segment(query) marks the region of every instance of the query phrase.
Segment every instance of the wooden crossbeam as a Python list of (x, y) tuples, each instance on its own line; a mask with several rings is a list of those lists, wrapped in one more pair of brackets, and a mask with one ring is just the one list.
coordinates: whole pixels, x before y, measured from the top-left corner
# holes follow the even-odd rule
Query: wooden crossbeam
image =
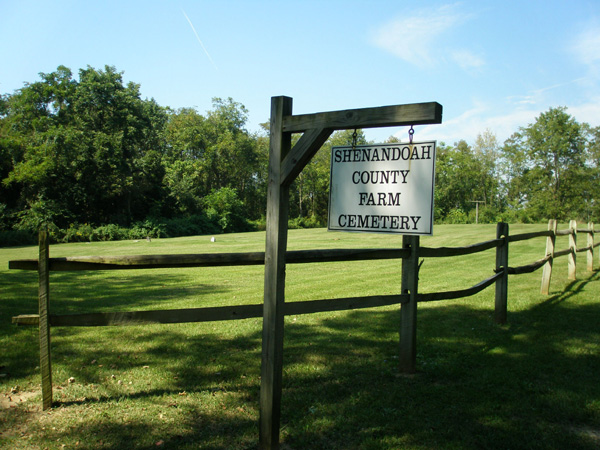
[(419, 103), (335, 111), (301, 115), (291, 115), (283, 117), (283, 132), (297, 133), (312, 129), (321, 129), (326, 128), (334, 130), (342, 130), (358, 128), (370, 128), (432, 124), (438, 124), (442, 122), (442, 105), (436, 102)]

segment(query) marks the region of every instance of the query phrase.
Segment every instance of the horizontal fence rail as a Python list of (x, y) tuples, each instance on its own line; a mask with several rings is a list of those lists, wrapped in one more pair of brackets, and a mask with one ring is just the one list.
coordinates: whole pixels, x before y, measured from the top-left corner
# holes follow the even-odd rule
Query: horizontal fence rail
[(471, 296), (477, 294), (497, 281), (502, 275), (502, 273), (498, 273), (486, 279), (467, 289), (458, 290), (433, 293), (418, 294), (418, 302), (426, 302), (462, 298)]
[(514, 275), (522, 274), (531, 273), (544, 266), (552, 257), (549, 255), (541, 259), (530, 264), (517, 267), (508, 267), (507, 269), (509, 274), (516, 274)]
[(538, 237), (550, 236), (554, 233), (550, 230), (546, 231), (544, 231), (525, 233), (517, 234), (508, 236), (509, 243), (510, 242), (516, 242), (520, 241), (527, 240)]
[[(568, 230), (556, 230), (556, 221), (549, 221), (548, 230), (510, 235), (506, 224), (498, 224), (497, 238), (462, 247), (420, 247), (418, 237), (408, 241), (413, 244), (393, 249), (335, 249), (286, 251), (286, 264), (401, 259), (403, 286), (405, 278), (413, 277), (413, 293), (403, 287), (402, 294), (364, 296), (291, 302), (284, 303), (283, 315), (296, 315), (396, 305), (407, 306), (413, 297), (416, 303), (458, 299), (475, 295), (492, 285), (496, 284), (495, 320), (499, 323), (506, 322), (507, 294), (507, 276), (525, 274), (544, 268), (542, 279), (542, 293), (548, 294), (553, 260), (559, 257), (569, 256), (569, 278), (575, 277), (576, 253), (588, 253), (588, 270), (593, 270), (593, 251), (600, 243), (594, 243), (594, 226), (590, 223), (587, 229), (577, 230), (576, 224), (572, 221)], [(264, 311), (263, 304), (142, 311), (94, 312), (75, 314), (50, 314), (44, 302), (49, 302), (49, 286), (40, 281), (39, 295), (40, 301), (40, 313), (21, 315), (11, 318), (14, 324), (40, 326), (40, 336), (49, 336), (49, 327), (85, 327), (183, 323), (236, 320), (263, 317)], [(141, 269), (265, 265), (265, 252), (202, 254), (112, 256), (93, 256), (49, 258), (47, 232), (40, 234), (40, 259), (9, 260), (9, 269), (37, 270), (41, 279), (48, 280), (50, 271), (129, 270)], [(455, 257), (474, 254), (492, 249), (496, 249), (496, 265), (492, 275), (469, 288), (431, 293), (417, 293), (419, 258)], [(512, 267), (508, 265), (508, 244), (540, 237), (547, 237), (545, 257), (526, 265)], [(52, 390), (47, 380), (51, 380), (49, 347), (42, 342), (41, 354), (42, 368), (44, 408), (51, 406)], [(569, 248), (554, 250), (556, 236), (569, 236)], [(587, 235), (587, 246), (577, 248), (577, 235)], [(414, 355), (416, 350), (407, 352)]]
[[(101, 256), (92, 256), (49, 258), (50, 271), (116, 270), (150, 269), (161, 268), (214, 267), (223, 266), (264, 265), (265, 252), (247, 252), (245, 253), (223, 253), (160, 255), (145, 255), (105, 257)], [(329, 249), (325, 250), (303, 250), (286, 252), (286, 263), (306, 263), (392, 259), (399, 259), (407, 257), (409, 251), (405, 249)], [(9, 269), (32, 270), (38, 270), (38, 259), (25, 259), (9, 261)]]
[[(263, 313), (263, 304), (253, 304), (251, 305), (242, 305), (217, 307), (190, 308), (166, 310), (136, 311), (49, 315), (50, 325), (56, 327), (78, 327), (119, 326), (149, 324), (163, 324), (205, 322), (235, 320), (262, 317)], [(284, 315), (296, 315), (386, 306), (405, 303), (408, 299), (408, 294), (360, 297), (354, 297), (293, 302), (286, 303), (284, 307)], [(39, 325), (39, 314), (13, 316), (13, 323), (21, 325)]]
[(496, 239), (461, 247), (438, 247), (434, 248), (426, 247), (420, 247), (419, 254), (422, 257), (446, 257), (467, 255), (480, 252), (497, 247), (504, 242), (500, 239)]

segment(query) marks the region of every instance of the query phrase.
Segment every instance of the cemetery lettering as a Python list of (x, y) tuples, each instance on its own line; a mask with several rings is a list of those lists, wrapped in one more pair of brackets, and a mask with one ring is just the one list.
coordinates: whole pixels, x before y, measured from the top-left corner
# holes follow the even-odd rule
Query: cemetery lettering
[(422, 216), (405, 216), (383, 215), (355, 215), (351, 214), (347, 215), (343, 214), (338, 216), (338, 225), (343, 228), (375, 229), (396, 230), (418, 230), (417, 225)]

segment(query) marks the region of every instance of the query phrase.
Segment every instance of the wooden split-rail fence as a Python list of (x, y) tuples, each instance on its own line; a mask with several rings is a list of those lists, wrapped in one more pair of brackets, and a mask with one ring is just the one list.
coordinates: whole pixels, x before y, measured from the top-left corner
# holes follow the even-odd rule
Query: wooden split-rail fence
[[(399, 363), (401, 371), (409, 373), (415, 371), (416, 355), (416, 312), (418, 303), (464, 298), (476, 294), (495, 283), (495, 321), (501, 325), (507, 321), (508, 275), (531, 273), (543, 267), (541, 294), (549, 294), (553, 262), (557, 257), (568, 256), (568, 279), (576, 279), (576, 254), (584, 252), (587, 256), (587, 271), (593, 271), (594, 250), (600, 243), (594, 243), (594, 225), (589, 224), (587, 229), (577, 229), (576, 221), (571, 221), (568, 229), (557, 230), (557, 221), (549, 220), (548, 230), (521, 234), (509, 235), (509, 224), (498, 223), (495, 239), (462, 247), (442, 247), (434, 248), (421, 246), (419, 236), (403, 236), (403, 247), (395, 249), (338, 249), (287, 251), (286, 260), (288, 264), (322, 262), (395, 259), (402, 259), (401, 294), (329, 299), (285, 303), (284, 315), (296, 315), (332, 311), (347, 310), (401, 304), (401, 316)], [(102, 256), (49, 258), (48, 233), (42, 230), (39, 235), (39, 259), (11, 260), (8, 269), (37, 270), (39, 275), (39, 314), (14, 316), (12, 322), (19, 325), (38, 325), (39, 331), (43, 402), (44, 409), (52, 407), (52, 385), (50, 339), (50, 327), (73, 326), (110, 326), (155, 323), (185, 323), (243, 319), (263, 316), (263, 304), (166, 310), (114, 312), (55, 315), (50, 313), (49, 283), (51, 271), (127, 270), (140, 269), (254, 265), (264, 264), (265, 252), (173, 255)], [(496, 248), (496, 263), (490, 276), (473, 286), (465, 289), (422, 294), (418, 293), (420, 258), (450, 257), (473, 254)], [(530, 264), (512, 268), (508, 263), (509, 243), (531, 239), (546, 236), (546, 250), (543, 258)], [(569, 236), (568, 248), (555, 250), (557, 236)], [(587, 235), (586, 247), (577, 247), (577, 237), (583, 234)]]
[[(452, 248), (422, 248), (418, 236), (404, 235), (402, 249), (325, 250), (287, 251), (287, 229), (289, 205), (289, 187), (335, 130), (342, 130), (438, 124), (442, 122), (442, 106), (436, 102), (410, 104), (296, 115), (292, 114), (292, 98), (284, 96), (271, 97), (271, 106), (265, 252), (237, 254), (139, 256), (127, 257), (49, 258), (47, 233), (40, 233), (40, 255), (37, 261), (10, 261), (9, 268), (39, 270), (39, 315), (15, 316), (14, 323), (39, 325), (43, 400), (44, 409), (52, 405), (50, 326), (95, 326), (149, 323), (174, 323), (239, 319), (263, 316), (259, 434), (260, 448), (277, 449), (279, 445), (282, 381), (284, 316), (400, 304), (401, 312), (399, 357), (400, 369), (405, 372), (414, 372), (416, 359), (416, 316), (418, 302), (454, 299), (474, 295), (494, 283), (496, 287), (495, 306), (495, 319), (499, 324), (506, 321), (508, 275), (531, 272), (544, 266), (542, 292), (548, 293), (553, 259), (566, 254), (569, 258), (569, 277), (575, 278), (576, 252), (588, 251), (588, 269), (593, 268), (594, 231), (592, 225), (578, 233), (588, 233), (588, 247), (579, 250), (576, 245), (577, 227), (573, 222), (568, 230), (558, 231), (553, 221), (547, 231), (509, 236), (507, 224), (498, 224), (496, 239), (466, 247)], [(95, 313), (72, 315), (50, 315), (49, 310), (49, 272), (56, 270), (106, 270), (265, 264), (263, 304), (178, 310)], [(371, 259), (402, 259), (401, 293), (393, 295), (316, 300), (301, 302), (285, 302), (285, 269), (287, 264), (335, 261), (353, 261)], [(456, 256), (471, 254), (496, 248), (496, 264), (491, 276), (472, 287), (462, 290), (422, 294), (418, 293), (419, 258)], [(533, 238), (547, 236), (546, 257), (527, 266), (508, 267), (508, 242)], [(554, 251), (555, 237), (567, 233), (570, 241), (569, 248), (563, 251)], [(293, 146), (292, 134), (302, 134)]]

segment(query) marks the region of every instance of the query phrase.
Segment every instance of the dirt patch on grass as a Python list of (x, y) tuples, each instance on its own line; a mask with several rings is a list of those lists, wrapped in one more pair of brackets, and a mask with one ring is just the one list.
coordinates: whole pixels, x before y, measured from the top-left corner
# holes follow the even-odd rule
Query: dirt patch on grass
[[(0, 410), (4, 410), (17, 407), (30, 399), (39, 395), (39, 392), (22, 392), (17, 390), (13, 390), (8, 393), (2, 393), (0, 396)], [(32, 406), (30, 403), (28, 406)]]
[(7, 439), (17, 437), (26, 439), (29, 434), (28, 428), (30, 423), (38, 418), (41, 414), (41, 406), (39, 402), (31, 401), (35, 397), (39, 398), (41, 392), (19, 391), (13, 388), (11, 391), (0, 394), (0, 438)]

